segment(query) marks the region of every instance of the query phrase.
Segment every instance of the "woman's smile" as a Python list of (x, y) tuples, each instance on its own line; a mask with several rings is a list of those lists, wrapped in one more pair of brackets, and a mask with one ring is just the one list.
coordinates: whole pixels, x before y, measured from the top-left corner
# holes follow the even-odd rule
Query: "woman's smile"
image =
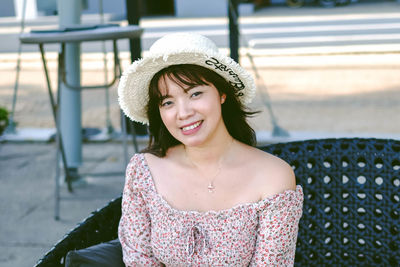
[(166, 77), (160, 80), (159, 84), (160, 92), (162, 95), (162, 101), (159, 107), (160, 114), (163, 122), (170, 133), (175, 139), (188, 146), (199, 146), (204, 145), (212, 140), (214, 141), (215, 136), (224, 136), (228, 135), (227, 131), (222, 118), (221, 109), (221, 97), (217, 89), (212, 85), (202, 85), (185, 87)]
[(201, 120), (202, 121), (198, 121), (194, 123), (187, 125), (181, 128), (184, 135), (188, 135), (193, 134), (198, 131), (201, 127), (201, 125), (203, 121)]

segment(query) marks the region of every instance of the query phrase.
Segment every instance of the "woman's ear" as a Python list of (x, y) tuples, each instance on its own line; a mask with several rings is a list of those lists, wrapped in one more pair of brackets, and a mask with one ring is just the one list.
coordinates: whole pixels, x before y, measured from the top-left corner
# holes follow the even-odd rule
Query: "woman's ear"
[(221, 104), (223, 104), (224, 103), (226, 98), (226, 94), (222, 94), (221, 97)]

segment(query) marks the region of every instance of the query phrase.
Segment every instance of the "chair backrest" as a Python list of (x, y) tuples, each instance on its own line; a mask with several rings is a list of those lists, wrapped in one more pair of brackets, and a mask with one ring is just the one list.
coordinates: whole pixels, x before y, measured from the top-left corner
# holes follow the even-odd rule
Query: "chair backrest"
[(364, 265), (381, 266), (400, 266), (400, 236), (399, 232), (400, 222), (400, 142), (392, 140), (364, 139), (325, 139), (276, 144), (260, 148), (283, 159), (293, 166), (296, 175), (297, 183), (303, 186), (304, 196), (304, 203), (303, 214), (300, 224), (295, 262), (297, 266), (360, 266)]
[(64, 236), (62, 240), (61, 240), (50, 249), (43, 258), (39, 260), (35, 266), (46, 267), (59, 267), (64, 266), (67, 253), (72, 250), (77, 250), (89, 247), (100, 243), (109, 241), (117, 238), (118, 223), (121, 216), (121, 197), (115, 198), (117, 199), (112, 200), (104, 207), (94, 212), (74, 229)]
[[(269, 145), (261, 148), (283, 159), (293, 166), (298, 184), (302, 185), (304, 193), (304, 208), (299, 230), (295, 262), (295, 266), (358, 266), (362, 265), (385, 266), (400, 266), (400, 236), (399, 232), (400, 222), (400, 141), (373, 139), (321, 139)], [(37, 266), (64, 266), (65, 257), (68, 251), (87, 247), (116, 238), (120, 215), (121, 197), (112, 201), (104, 208), (95, 212), (57, 244), (39, 261)]]

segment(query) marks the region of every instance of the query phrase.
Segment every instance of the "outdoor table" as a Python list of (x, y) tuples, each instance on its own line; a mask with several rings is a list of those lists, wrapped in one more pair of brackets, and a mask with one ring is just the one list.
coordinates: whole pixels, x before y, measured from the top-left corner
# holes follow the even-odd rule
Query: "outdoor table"
[[(136, 25), (122, 26), (115, 24), (104, 24), (100, 25), (79, 25), (71, 27), (62, 28), (51, 30), (45, 30), (33, 31), (21, 34), (19, 38), (22, 44), (37, 44), (39, 47), (45, 74), (52, 111), (56, 129), (57, 156), (55, 185), (55, 219), (59, 220), (59, 201), (60, 203), (59, 182), (60, 171), (59, 164), (59, 159), (60, 153), (64, 169), (69, 191), (72, 191), (71, 181), (69, 173), (61, 135), (58, 115), (59, 111), (60, 84), (62, 83), (67, 87), (74, 90), (96, 89), (101, 88), (108, 88), (115, 84), (121, 73), (121, 69), (118, 52), (117, 44), (117, 40), (122, 39), (131, 39), (140, 37), (143, 31), (143, 29)], [(89, 42), (92, 41), (112, 41), (113, 45), (114, 71), (114, 78), (110, 83), (91, 86), (75, 86), (68, 84), (66, 80), (65, 61), (65, 47), (66, 43), (76, 43)], [(61, 48), (58, 54), (58, 75), (57, 100), (54, 98), (45, 56), (44, 44), (51, 44), (59, 43)], [(127, 162), (126, 129), (125, 119), (122, 119), (122, 127), (125, 164)], [(135, 150), (138, 149), (135, 141)]]

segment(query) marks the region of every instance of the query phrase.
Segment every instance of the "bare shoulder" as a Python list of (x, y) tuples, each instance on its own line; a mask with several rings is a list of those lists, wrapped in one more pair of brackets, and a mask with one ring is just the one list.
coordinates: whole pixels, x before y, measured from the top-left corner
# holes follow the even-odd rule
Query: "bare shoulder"
[(292, 168), (288, 163), (281, 159), (269, 153), (262, 151), (258, 149), (254, 148), (251, 152), (251, 156), (254, 166), (252, 167), (258, 171), (255, 174), (256, 180), (259, 187), (260, 195), (261, 199), (283, 192), (287, 190), (296, 190), (296, 181), (294, 172)]
[(149, 165), (153, 165), (158, 163), (160, 160), (160, 158), (155, 155), (151, 153), (144, 153), (144, 157), (146, 161)]
[(166, 155), (164, 157), (160, 157), (155, 155), (151, 153), (144, 153), (144, 156), (148, 164), (154, 167), (157, 166), (165, 166), (165, 164), (169, 164), (175, 162), (177, 157), (179, 156), (179, 146), (175, 146), (177, 147), (171, 147), (168, 151)]

